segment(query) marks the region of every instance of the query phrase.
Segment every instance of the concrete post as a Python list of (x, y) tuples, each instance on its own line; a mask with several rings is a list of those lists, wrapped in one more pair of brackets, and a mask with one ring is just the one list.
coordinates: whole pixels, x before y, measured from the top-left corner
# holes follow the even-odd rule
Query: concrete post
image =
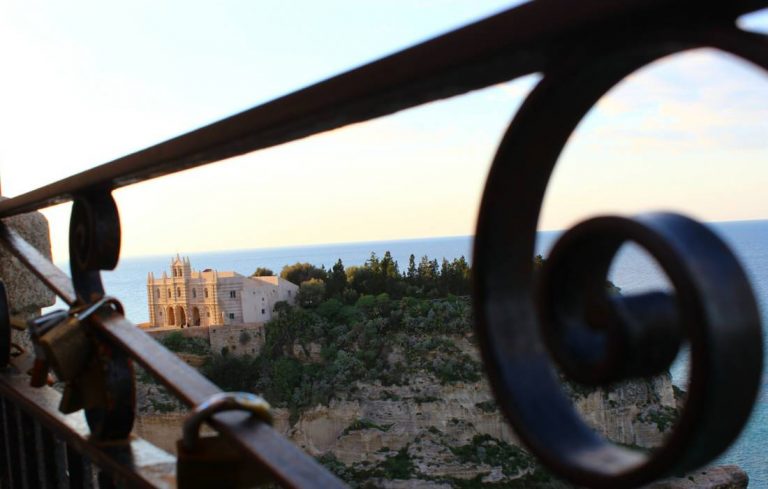
[[(56, 296), (46, 287), (13, 256), (5, 248), (0, 246), (0, 279), (4, 282), (7, 292), (12, 315), (28, 319), (40, 314), (41, 308), (54, 305)], [(46, 257), (51, 258), (51, 250), (48, 221), (40, 212), (32, 212), (4, 219), (4, 223), (14, 229), (26, 240)], [(26, 333), (14, 332), (14, 342), (25, 347), (29, 346)], [(0, 200), (6, 200), (3, 196)]]

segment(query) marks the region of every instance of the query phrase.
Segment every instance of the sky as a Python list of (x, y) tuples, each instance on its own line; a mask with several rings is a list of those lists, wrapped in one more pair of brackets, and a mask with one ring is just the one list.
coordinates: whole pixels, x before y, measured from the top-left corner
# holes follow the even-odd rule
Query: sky
[[(42, 0), (0, 3), (0, 60), (5, 70), (0, 82), (0, 167), (3, 195), (14, 196), (194, 129), (510, 7), (521, 2), (437, 0), (371, 2), (349, 1), (145, 1), (121, 2)], [(123, 232), (123, 256), (472, 234), (486, 174), (498, 143), (518, 106), (540, 77), (533, 75), (500, 85), (116, 191)], [(768, 218), (768, 165), (768, 86), (763, 72), (720, 52), (703, 50), (664, 59), (635, 73), (611, 91), (582, 122), (565, 149), (549, 187), (540, 222), (541, 229), (562, 229), (595, 214), (674, 210), (712, 221)], [(55, 260), (66, 259), (69, 204), (43, 210), (50, 222)], [(743, 28), (768, 32), (768, 12), (741, 20)]]

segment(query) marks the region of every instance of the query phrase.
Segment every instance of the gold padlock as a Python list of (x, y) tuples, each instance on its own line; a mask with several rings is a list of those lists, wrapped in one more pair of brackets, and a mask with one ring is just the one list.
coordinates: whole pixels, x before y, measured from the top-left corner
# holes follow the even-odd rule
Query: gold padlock
[(106, 305), (113, 305), (122, 315), (122, 307), (116, 299), (105, 296), (91, 304), (87, 304), (76, 307), (68, 311), (56, 311), (36, 319), (30, 322), (30, 331), (38, 359), (52, 369), (60, 381), (69, 382), (80, 376), (89, 365), (94, 353), (94, 342), (89, 336), (84, 326), (84, 322), (93, 314)]
[(92, 357), (93, 349), (93, 342), (87, 335), (82, 326), (81, 321), (77, 316), (71, 316), (63, 323), (53, 328), (39, 338), (38, 341), (44, 357), (60, 381), (68, 382), (73, 380), (83, 372)]
[(183, 489), (200, 489), (214, 487), (224, 487), (241, 488), (254, 487), (273, 482), (268, 473), (247, 457), (229, 441), (220, 435), (200, 438), (199, 433), (200, 424), (217, 412), (232, 410), (242, 410), (250, 412), (252, 416), (270, 424), (272, 420), (269, 404), (259, 396), (246, 393), (221, 393), (214, 396), (194, 409), (183, 423), (183, 439), (177, 442), (178, 461), (177, 467), (178, 488)]

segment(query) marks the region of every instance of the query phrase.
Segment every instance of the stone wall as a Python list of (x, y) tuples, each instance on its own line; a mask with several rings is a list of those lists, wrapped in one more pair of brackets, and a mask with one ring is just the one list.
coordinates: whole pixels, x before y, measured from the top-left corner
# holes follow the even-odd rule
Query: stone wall
[(187, 338), (202, 338), (209, 342), (209, 327), (193, 327), (181, 329), (177, 327), (167, 327), (163, 328), (148, 328), (142, 330), (155, 339), (159, 340), (173, 333), (180, 333)]
[(208, 328), (210, 331), (209, 339), (212, 353), (222, 353), (226, 350), (229, 354), (238, 355), (257, 355), (261, 350), (264, 344), (265, 336), (265, 331), (264, 324), (250, 324), (215, 326)]
[(264, 344), (265, 336), (265, 327), (263, 323), (252, 323), (250, 324), (236, 324), (205, 327), (195, 327), (179, 329), (174, 327), (143, 329), (146, 333), (158, 340), (163, 338), (170, 334), (179, 333), (188, 338), (203, 338), (209, 343), (212, 352), (219, 355), (226, 349), (227, 354), (240, 355), (255, 355), (259, 354)]
[[(5, 285), (7, 293), (11, 315), (27, 319), (39, 315), (42, 308), (54, 305), (56, 296), (35, 276), (30, 272), (11, 254), (4, 247), (0, 247), (0, 279)], [(16, 231), (45, 257), (51, 260), (51, 252), (49, 232), (47, 219), (40, 212), (32, 212), (4, 219), (4, 223)], [(14, 342), (27, 348), (31, 347), (26, 333), (13, 330)], [(4, 196), (0, 200), (6, 200)]]

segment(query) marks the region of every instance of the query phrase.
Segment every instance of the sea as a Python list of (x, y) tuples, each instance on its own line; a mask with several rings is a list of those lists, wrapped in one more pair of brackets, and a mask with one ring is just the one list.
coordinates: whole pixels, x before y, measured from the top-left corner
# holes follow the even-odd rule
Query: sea
[[(409, 256), (414, 253), (417, 260), (424, 255), (441, 260), (445, 258), (449, 260), (463, 256), (471, 261), (472, 237), (468, 236), (449, 237), (270, 248), (186, 254), (190, 259), (193, 268), (199, 270), (209, 268), (249, 275), (258, 267), (267, 267), (278, 273), (284, 265), (299, 262), (307, 262), (329, 268), (340, 258), (346, 266), (363, 264), (374, 252), (380, 257), (388, 250), (403, 270), (407, 267)], [(709, 223), (710, 228), (728, 243), (739, 259), (750, 277), (761, 311), (764, 330), (768, 321), (768, 220)], [(137, 323), (148, 321), (146, 282), (148, 273), (153, 272), (157, 278), (164, 271), (169, 272), (172, 255), (159, 256), (131, 257), (122, 259), (114, 271), (103, 273), (105, 290), (122, 301), (128, 318)], [(768, 394), (766, 390), (766, 376), (764, 371), (761, 391), (750, 421), (739, 439), (716, 463), (737, 464), (746, 470), (750, 477), (750, 487), (768, 488), (768, 466), (766, 462), (768, 443)], [(660, 268), (643, 250), (632, 244), (621, 249), (608, 277), (626, 294), (669, 288), (669, 284)], [(561, 233), (554, 231), (542, 231), (537, 235), (537, 254), (546, 255)], [(671, 368), (674, 382), (684, 388), (687, 375), (687, 360), (682, 353)]]

